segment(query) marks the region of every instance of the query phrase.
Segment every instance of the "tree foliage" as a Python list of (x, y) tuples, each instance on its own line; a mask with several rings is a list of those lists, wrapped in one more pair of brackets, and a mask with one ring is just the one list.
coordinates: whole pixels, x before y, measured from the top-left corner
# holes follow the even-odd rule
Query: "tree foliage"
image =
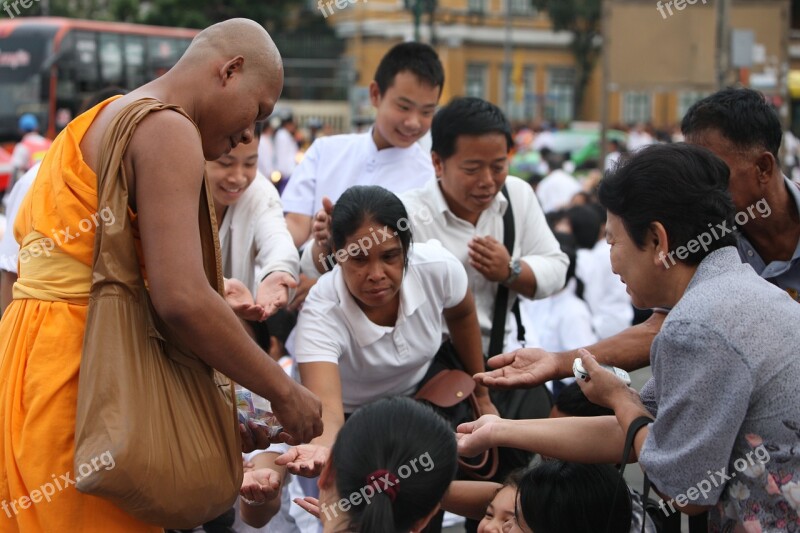
[(270, 30), (280, 29), (291, 10), (304, 5), (303, 0), (273, 0), (254, 2), (250, 0), (153, 0), (146, 2), (135, 0), (39, 0), (24, 14), (32, 16), (41, 15), (60, 16), (86, 19), (141, 23), (157, 25), (197, 28), (203, 28), (220, 21), (236, 17), (246, 17), (262, 23)]
[(596, 40), (600, 35), (602, 12), (602, 0), (533, 0), (534, 7), (547, 12), (556, 31), (570, 31), (573, 35), (570, 47), (574, 57), (576, 70), (574, 108), (576, 113), (580, 116), (586, 87), (592, 72), (601, 54), (601, 48), (596, 45)]

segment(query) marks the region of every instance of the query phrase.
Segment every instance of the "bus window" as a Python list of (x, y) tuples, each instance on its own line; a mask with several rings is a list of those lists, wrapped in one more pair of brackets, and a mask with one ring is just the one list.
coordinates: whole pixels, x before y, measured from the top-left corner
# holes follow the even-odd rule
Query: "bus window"
[(192, 39), (184, 38), (158, 37), (148, 37), (148, 46), (149, 50), (148, 63), (148, 79), (151, 80), (161, 76), (169, 70), (180, 58), (189, 46)]
[(47, 73), (41, 71), (41, 67), (48, 56), (52, 40), (41, 35), (28, 35), (20, 34), (0, 38), (0, 142), (16, 141), (20, 137), (17, 128), (18, 117), (25, 113), (33, 113), (38, 117), (41, 131), (44, 131), (47, 125), (47, 105), (49, 90)]
[(132, 35), (123, 36), (125, 54), (126, 85), (124, 86), (132, 89), (140, 86), (146, 83), (145, 62), (145, 42), (143, 37)]
[(100, 64), (101, 86), (124, 86), (123, 71), (123, 54), (120, 36), (119, 34), (103, 32), (99, 34), (99, 48), (100, 52), (99, 56)]
[(73, 63), (75, 79), (78, 93), (90, 93), (95, 91), (100, 87), (99, 68), (97, 49), (96, 33), (92, 32), (78, 31), (74, 33), (74, 63)]

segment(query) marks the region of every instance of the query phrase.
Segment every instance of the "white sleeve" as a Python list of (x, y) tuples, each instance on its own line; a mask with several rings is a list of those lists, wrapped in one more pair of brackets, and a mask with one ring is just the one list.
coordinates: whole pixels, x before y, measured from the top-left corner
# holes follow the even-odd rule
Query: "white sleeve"
[(27, 147), (21, 142), (14, 146), (11, 158), (11, 166), (15, 169), (27, 170), (31, 155)]
[(282, 194), (282, 201), (285, 212), (301, 214), (312, 217), (321, 206), (315, 206), (317, 178), (320, 159), (320, 148), (322, 139), (318, 139), (310, 146), (299, 165), (295, 168)]
[(275, 134), (275, 168), (284, 176), (292, 176), (295, 169), (296, 163), (295, 158), (297, 154), (298, 150), (297, 144), (294, 140), (289, 132), (284, 129)]
[(587, 305), (576, 298), (577, 299), (569, 302), (558, 325), (558, 334), (562, 350), (571, 350), (595, 344), (599, 339), (593, 328), (592, 317)]
[(6, 214), (6, 230), (0, 243), (0, 269), (16, 274), (18, 273), (17, 265), (18, 254), (20, 245), (16, 240), (14, 234), (14, 227), (16, 218), (23, 201), (34, 182), (41, 164), (37, 163), (22, 176), (19, 181), (15, 184), (7, 195)]
[(520, 247), (519, 251), (521, 260), (528, 264), (535, 275), (537, 286), (535, 295), (536, 299), (547, 297), (564, 287), (569, 262), (567, 256), (561, 250), (558, 242), (547, 224), (544, 214), (530, 186), (526, 183), (514, 178), (518, 183), (509, 183), (509, 195), (515, 202), (513, 206), (517, 236)]
[(466, 271), (462, 263), (437, 240), (433, 239), (425, 243), (415, 244), (416, 249), (422, 248), (425, 255), (435, 257), (441, 261), (435, 263), (437, 267), (434, 271), (439, 275), (437, 281), (443, 304), (444, 309), (455, 307), (463, 301), (467, 294), (469, 281)]
[(277, 271), (287, 272), (297, 279), (299, 272), (299, 256), (285, 222), (281, 201), (276, 189), (266, 178), (259, 174), (255, 179), (260, 181), (258, 192), (263, 195), (258, 204), (259, 210), (256, 214), (254, 237), (257, 249), (256, 262), (257, 273), (256, 282), (260, 283), (267, 274)]
[(461, 303), (467, 295), (468, 287), (468, 279), (466, 271), (462, 264), (454, 256), (446, 262), (448, 268), (445, 287), (445, 292), (446, 298), (444, 302), (444, 308), (447, 309), (454, 307)]
[[(294, 356), (297, 363), (326, 362), (337, 364), (339, 359), (346, 349), (349, 342), (349, 335), (347, 325), (341, 322), (334, 306), (322, 296), (322, 292), (330, 292), (333, 288), (321, 286), (322, 281), (312, 288), (299, 314), (295, 332)], [(325, 277), (324, 283), (331, 283), (335, 280)]]
[(323, 275), (316, 269), (315, 259), (312, 254), (313, 246), (313, 237), (302, 247), (300, 262), (300, 272), (311, 279), (318, 279)]

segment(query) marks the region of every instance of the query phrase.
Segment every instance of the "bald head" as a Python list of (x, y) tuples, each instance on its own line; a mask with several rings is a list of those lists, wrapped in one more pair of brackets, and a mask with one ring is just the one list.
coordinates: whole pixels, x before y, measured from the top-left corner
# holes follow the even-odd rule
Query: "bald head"
[(266, 30), (254, 21), (242, 18), (235, 18), (215, 24), (203, 30), (196, 36), (179, 62), (182, 67), (195, 67), (201, 64), (207, 65), (212, 57), (226, 61), (237, 56), (243, 56), (245, 73), (254, 75), (263, 81), (273, 81), (282, 80), (282, 60), (278, 49)]

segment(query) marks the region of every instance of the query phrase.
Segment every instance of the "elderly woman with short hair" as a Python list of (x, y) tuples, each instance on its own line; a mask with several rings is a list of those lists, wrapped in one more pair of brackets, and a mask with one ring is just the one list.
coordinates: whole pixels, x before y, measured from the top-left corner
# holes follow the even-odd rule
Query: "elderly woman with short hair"
[(460, 451), (469, 455), (489, 446), (516, 446), (566, 460), (589, 462), (617, 462), (622, 453), (624, 438), (633, 421), (645, 415), (656, 419), (636, 433), (631, 460), (637, 460), (668, 506), (693, 515), (709, 508), (709, 531), (800, 531), (800, 333), (800, 307), (783, 291), (758, 276), (749, 265), (741, 263), (734, 242), (734, 207), (727, 189), (730, 169), (718, 158), (704, 148), (681, 144), (652, 146), (639, 151), (601, 183), (599, 197), (608, 212), (607, 238), (611, 246), (611, 262), (637, 307), (671, 309), (650, 351), (653, 376), (639, 394), (599, 366), (590, 353), (583, 352), (582, 361), (591, 378), (581, 386), (589, 399), (614, 410), (615, 416), (578, 419), (508, 421), (489, 416), (459, 428)]

